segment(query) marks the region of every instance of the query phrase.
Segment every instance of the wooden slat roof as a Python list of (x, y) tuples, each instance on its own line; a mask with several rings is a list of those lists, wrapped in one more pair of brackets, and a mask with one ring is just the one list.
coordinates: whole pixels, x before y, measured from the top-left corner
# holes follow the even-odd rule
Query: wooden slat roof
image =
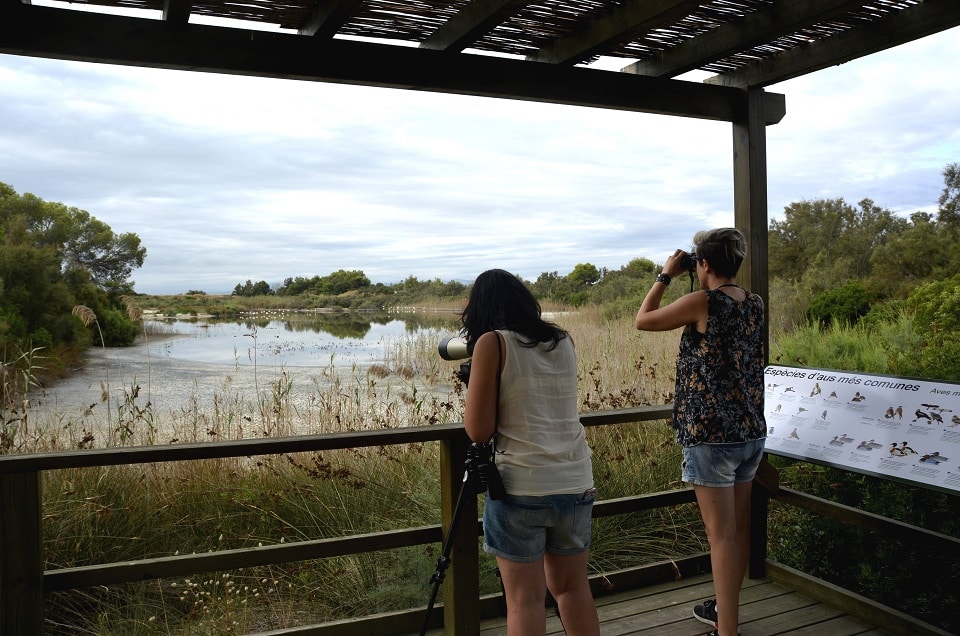
[[(743, 91), (729, 92), (723, 88), (761, 88), (960, 25), (960, 2), (954, 0), (541, 0), (79, 0), (57, 7), (31, 5), (28, 0), (0, 0), (0, 52), (89, 61), (397, 87), (733, 120), (744, 116)], [(133, 17), (120, 17), (78, 10), (85, 5), (132, 9)], [(785, 107), (774, 98), (766, 105), (766, 123), (778, 122)], [(619, 74), (590, 65), (600, 58), (622, 60)], [(191, 21), (192, 16), (230, 19), (230, 25), (212, 27)], [(702, 82), (675, 80), (693, 69), (711, 74)], [(265, 33), (264, 24), (279, 30)]]

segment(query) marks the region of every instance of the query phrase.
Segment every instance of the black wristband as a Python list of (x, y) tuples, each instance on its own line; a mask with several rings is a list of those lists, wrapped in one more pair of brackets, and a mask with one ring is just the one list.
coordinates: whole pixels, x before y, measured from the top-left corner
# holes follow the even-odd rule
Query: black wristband
[(668, 286), (671, 282), (671, 277), (665, 273), (661, 273), (657, 275), (655, 280)]

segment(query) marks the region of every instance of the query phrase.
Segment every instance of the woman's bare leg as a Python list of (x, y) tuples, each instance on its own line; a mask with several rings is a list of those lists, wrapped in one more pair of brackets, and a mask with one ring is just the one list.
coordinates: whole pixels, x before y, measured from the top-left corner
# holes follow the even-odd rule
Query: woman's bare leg
[(719, 636), (733, 636), (737, 634), (739, 618), (739, 594), (749, 559), (749, 517), (752, 482), (736, 484), (732, 487), (715, 488), (694, 485), (694, 489), (704, 522), (711, 551), (711, 562), (717, 605)]
[(529, 563), (519, 563), (496, 557), (505, 592), (507, 608), (507, 636), (543, 635), (546, 631), (546, 614), (545, 610), (546, 584), (544, 570), (544, 559)]
[(545, 567), (547, 587), (556, 600), (561, 620), (567, 636), (600, 636), (599, 622), (595, 603), (588, 581), (588, 551), (579, 554), (567, 556), (546, 554)]

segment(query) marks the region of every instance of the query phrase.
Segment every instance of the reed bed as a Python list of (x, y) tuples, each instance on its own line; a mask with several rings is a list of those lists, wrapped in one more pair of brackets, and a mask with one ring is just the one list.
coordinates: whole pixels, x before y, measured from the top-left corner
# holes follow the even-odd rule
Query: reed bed
[[(44, 474), (44, 547), (48, 569), (322, 538), (440, 522), (437, 444), (165, 464), (51, 471)], [(211, 401), (198, 394), (187, 408), (168, 416), (155, 413), (136, 386), (115, 391), (108, 434), (98, 439), (84, 418), (31, 423), (32, 437), (20, 444), (27, 451), (109, 445), (181, 442), (462, 422), (463, 385), (453, 378), (458, 363), (440, 360), (436, 353), (437, 333), (426, 331), (387, 344), (383, 364), (341, 370), (331, 363), (320, 378), (301, 389), (283, 369), (276, 370), (251, 397), (230, 389), (229, 380)], [(53, 595), (48, 602), (48, 634), (227, 634), (266, 630), (424, 605), (439, 547), (423, 547), (230, 572), (216, 572), (180, 580), (163, 580)], [(678, 333), (638, 334), (629, 322), (605, 322), (597, 309), (553, 313), (550, 317), (572, 333), (578, 352), (582, 411), (671, 402)], [(665, 421), (588, 429), (601, 499), (678, 487), (680, 452)], [(690, 506), (595, 520), (591, 568), (598, 572), (692, 554), (706, 548), (697, 508)], [(482, 556), (481, 588), (484, 593), (499, 590), (492, 559)]]

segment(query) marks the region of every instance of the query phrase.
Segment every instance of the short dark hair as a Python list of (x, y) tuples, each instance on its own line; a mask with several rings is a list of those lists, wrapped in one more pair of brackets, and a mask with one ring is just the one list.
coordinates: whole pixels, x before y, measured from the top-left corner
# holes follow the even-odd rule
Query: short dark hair
[(518, 277), (502, 269), (491, 269), (479, 274), (471, 289), (468, 302), (460, 316), (462, 325), (461, 334), (466, 338), (469, 348), (473, 347), (480, 336), (489, 331), (501, 329), (515, 331), (527, 339), (521, 343), (531, 348), (540, 342), (551, 342), (553, 349), (568, 333), (553, 323), (543, 320), (541, 306), (532, 293)]
[(719, 276), (729, 277), (735, 276), (747, 254), (747, 245), (745, 237), (739, 229), (727, 227), (698, 232), (693, 238), (696, 259), (708, 261)]

